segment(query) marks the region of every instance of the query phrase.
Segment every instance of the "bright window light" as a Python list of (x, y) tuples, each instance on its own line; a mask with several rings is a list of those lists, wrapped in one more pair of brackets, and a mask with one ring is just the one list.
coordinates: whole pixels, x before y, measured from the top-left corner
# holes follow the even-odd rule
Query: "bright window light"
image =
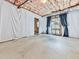
[(48, 1), (46, 0), (41, 0), (42, 3), (46, 3)]

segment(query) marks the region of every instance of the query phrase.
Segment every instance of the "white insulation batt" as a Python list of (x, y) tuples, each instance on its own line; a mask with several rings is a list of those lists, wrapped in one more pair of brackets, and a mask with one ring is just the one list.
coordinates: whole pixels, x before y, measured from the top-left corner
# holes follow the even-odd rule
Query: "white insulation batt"
[(74, 37), (79, 38), (79, 9), (75, 9), (77, 10), (73, 10), (68, 13), (68, 19), (67, 17), (68, 25), (69, 35), (70, 37)]
[(20, 38), (26, 36), (30, 36), (34, 35), (34, 19), (35, 17), (39, 19), (39, 33), (42, 33), (43, 32), (43, 28), (45, 27), (43, 23), (43, 19), (42, 21), (43, 18), (42, 17), (35, 14), (26, 10), (21, 8), (22, 9), (17, 9), (17, 7), (11, 4), (10, 3), (3, 0), (2, 1), (0, 0), (0, 42), (14, 39)]

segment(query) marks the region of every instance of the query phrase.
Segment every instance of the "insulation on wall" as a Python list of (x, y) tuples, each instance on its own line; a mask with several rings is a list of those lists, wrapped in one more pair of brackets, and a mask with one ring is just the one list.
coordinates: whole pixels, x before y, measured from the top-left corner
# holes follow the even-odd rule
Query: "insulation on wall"
[(79, 10), (73, 10), (69, 12), (68, 15), (67, 22), (68, 20), (68, 25), (69, 33), (69, 37), (74, 37), (79, 38)]
[(40, 25), (42, 23), (41, 19), (42, 21), (42, 17), (35, 14), (31, 12), (24, 9), (17, 9), (17, 7), (13, 5), (8, 2), (4, 1), (3, 0), (0, 4), (1, 4), (0, 7), (0, 42), (3, 41), (7, 41), (8, 40), (20, 38), (26, 36), (30, 36), (34, 35), (34, 19), (36, 16), (39, 20), (39, 24), (40, 22), (39, 26), (40, 26), (39, 33), (43, 32), (42, 31), (41, 27), (42, 29), (42, 25)]

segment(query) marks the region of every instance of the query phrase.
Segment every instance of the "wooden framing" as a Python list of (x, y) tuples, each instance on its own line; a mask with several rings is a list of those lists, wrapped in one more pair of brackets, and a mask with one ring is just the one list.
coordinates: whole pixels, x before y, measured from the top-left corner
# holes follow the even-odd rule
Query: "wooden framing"
[[(28, 8), (30, 9), (30, 11), (36, 14), (41, 16), (46, 16), (56, 12), (60, 12), (60, 11), (63, 11), (67, 9), (72, 8), (77, 6), (79, 6), (79, 1), (78, 0), (76, 0), (76, 3), (72, 5), (70, 4), (73, 3), (72, 1), (74, 0), (69, 0), (69, 2), (66, 4), (66, 2), (64, 2), (64, 0), (48, 0), (46, 3), (43, 3), (40, 0), (37, 0), (37, 2), (33, 0), (32, 1), (26, 0), (24, 1), (22, 3), (18, 5), (16, 4), (16, 0), (14, 0), (14, 2), (11, 1), (9, 0), (5, 0), (14, 5), (17, 6), (17, 8), (23, 8), (23, 9), (29, 10), (26, 8), (25, 7), (28, 7), (26, 5), (30, 5)], [(63, 3), (63, 8), (62, 9), (60, 8), (61, 6), (59, 4), (62, 4)], [(64, 4), (67, 5), (68, 3), (69, 5), (65, 7)], [(50, 3), (52, 5), (50, 9)], [(30, 5), (30, 2), (32, 5)], [(33, 3), (32, 1), (34, 1)], [(28, 2), (27, 4), (26, 2)], [(35, 4), (34, 6), (33, 4)], [(59, 2), (59, 1), (61, 1)], [(53, 3), (53, 2), (55, 2)], [(41, 4), (43, 4), (41, 5)], [(36, 5), (36, 7), (35, 6)], [(32, 6), (30, 7), (30, 6)], [(58, 6), (56, 7), (56, 6)], [(43, 8), (41, 9), (41, 8)], [(53, 9), (51, 10), (51, 9)], [(22, 1), (22, 0), (21, 0)], [(28, 2), (29, 1), (29, 2)], [(75, 2), (75, 1), (74, 1)], [(35, 11), (36, 10), (36, 11)], [(50, 12), (49, 12), (50, 11)]]
[[(66, 10), (66, 9), (73, 8), (77, 6), (79, 6), (79, 2), (78, 4), (65, 8), (62, 10), (52, 11), (52, 13), (54, 13)], [(43, 17), (49, 15), (51, 14), (45, 14), (47, 15), (43, 15)]]
[(19, 9), (20, 7), (21, 6), (27, 2), (29, 1), (27, 0), (23, 2), (23, 3), (18, 6)]

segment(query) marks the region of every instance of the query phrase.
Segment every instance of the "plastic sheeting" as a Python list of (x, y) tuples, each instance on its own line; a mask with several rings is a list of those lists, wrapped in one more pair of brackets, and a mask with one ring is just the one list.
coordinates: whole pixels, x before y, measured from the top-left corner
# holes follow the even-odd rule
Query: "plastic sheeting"
[(67, 19), (68, 23), (69, 35), (70, 37), (74, 37), (79, 38), (79, 10), (74, 10), (68, 13), (68, 19), (67, 17), (68, 21)]
[[(5, 41), (13, 39), (21, 38), (21, 37), (34, 35), (34, 17), (35, 17), (37, 16), (32, 13), (23, 9), (17, 9), (16, 6), (13, 5), (5, 1), (1, 1), (3, 2), (0, 2), (1, 6), (0, 4), (0, 41)], [(43, 19), (39, 16), (40, 19), (39, 20)], [(40, 33), (42, 31), (41, 29)]]

